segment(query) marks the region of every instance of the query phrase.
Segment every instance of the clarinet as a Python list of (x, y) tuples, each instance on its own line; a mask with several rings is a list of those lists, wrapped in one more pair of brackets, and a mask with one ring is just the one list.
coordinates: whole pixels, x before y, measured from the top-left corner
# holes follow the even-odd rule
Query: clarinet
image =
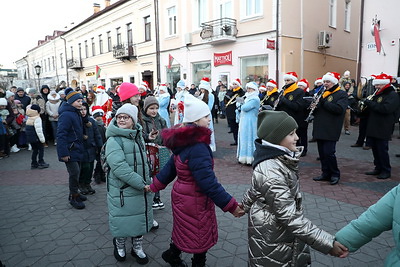
[(283, 96), (284, 90), (281, 90), (279, 93), (278, 97), (277, 98), (274, 103), (273, 109), (271, 110), (275, 110), (278, 105), (280, 101)]
[(314, 111), (318, 104), (320, 100), (320, 99), (325, 91), (326, 91), (326, 87), (325, 87), (319, 91), (313, 99), (311, 103), (309, 108), (310, 110), (308, 117), (304, 120), (309, 123), (314, 119), (314, 114), (313, 116)]

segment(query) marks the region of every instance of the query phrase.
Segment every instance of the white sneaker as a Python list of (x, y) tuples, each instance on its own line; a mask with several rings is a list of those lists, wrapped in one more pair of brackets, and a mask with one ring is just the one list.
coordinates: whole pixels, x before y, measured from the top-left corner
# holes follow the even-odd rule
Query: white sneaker
[(31, 144), (28, 144), (28, 150), (31, 151), (32, 149)]
[(11, 152), (16, 153), (20, 151), (20, 150), (17, 146), (16, 144), (12, 146), (10, 150)]

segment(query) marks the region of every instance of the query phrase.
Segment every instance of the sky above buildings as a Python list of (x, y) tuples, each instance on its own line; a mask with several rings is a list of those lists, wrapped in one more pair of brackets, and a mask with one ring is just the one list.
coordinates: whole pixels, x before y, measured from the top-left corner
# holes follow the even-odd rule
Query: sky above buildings
[(66, 30), (66, 26), (71, 28), (71, 23), (77, 24), (93, 14), (93, 3), (97, 3), (101, 5), (102, 10), (104, 7), (104, 0), (1, 0), (0, 33), (0, 64), (4, 68), (15, 68), (14, 62), (25, 56), (27, 52), (37, 46), (38, 40), (44, 39), (46, 35), (52, 35), (54, 30)]

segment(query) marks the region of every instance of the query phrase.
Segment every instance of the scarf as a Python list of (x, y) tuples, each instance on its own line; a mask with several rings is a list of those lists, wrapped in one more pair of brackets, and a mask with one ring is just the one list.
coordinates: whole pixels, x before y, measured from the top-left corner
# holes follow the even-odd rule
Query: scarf
[(287, 85), (287, 88), (285, 84), (284, 88), (284, 92), (283, 94), (285, 97), (285, 95), (294, 91), (298, 88), (297, 85), (297, 83), (294, 83), (290, 85)]
[(269, 96), (273, 94), (279, 90), (276, 88), (272, 89), (274, 90), (268, 91), (267, 92), (268, 97)]
[[(323, 93), (322, 97), (325, 98), (334, 93), (340, 90), (340, 86), (337, 84), (328, 91), (328, 90)], [(336, 90), (335, 88), (336, 85)]]
[(379, 94), (383, 93), (384, 90), (391, 86), (390, 82), (389, 84), (385, 85), (383, 88), (378, 91), (377, 92), (375, 95), (379, 95)]

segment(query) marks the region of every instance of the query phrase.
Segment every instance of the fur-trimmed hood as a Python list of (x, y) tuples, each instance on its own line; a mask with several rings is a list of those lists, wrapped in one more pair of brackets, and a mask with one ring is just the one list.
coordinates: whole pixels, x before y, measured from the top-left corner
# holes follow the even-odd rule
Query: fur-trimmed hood
[(209, 128), (196, 126), (195, 124), (190, 124), (186, 125), (180, 124), (172, 128), (164, 129), (162, 132), (163, 144), (170, 149), (173, 150), (193, 145), (197, 143), (204, 143), (208, 145), (211, 143), (211, 131)]

